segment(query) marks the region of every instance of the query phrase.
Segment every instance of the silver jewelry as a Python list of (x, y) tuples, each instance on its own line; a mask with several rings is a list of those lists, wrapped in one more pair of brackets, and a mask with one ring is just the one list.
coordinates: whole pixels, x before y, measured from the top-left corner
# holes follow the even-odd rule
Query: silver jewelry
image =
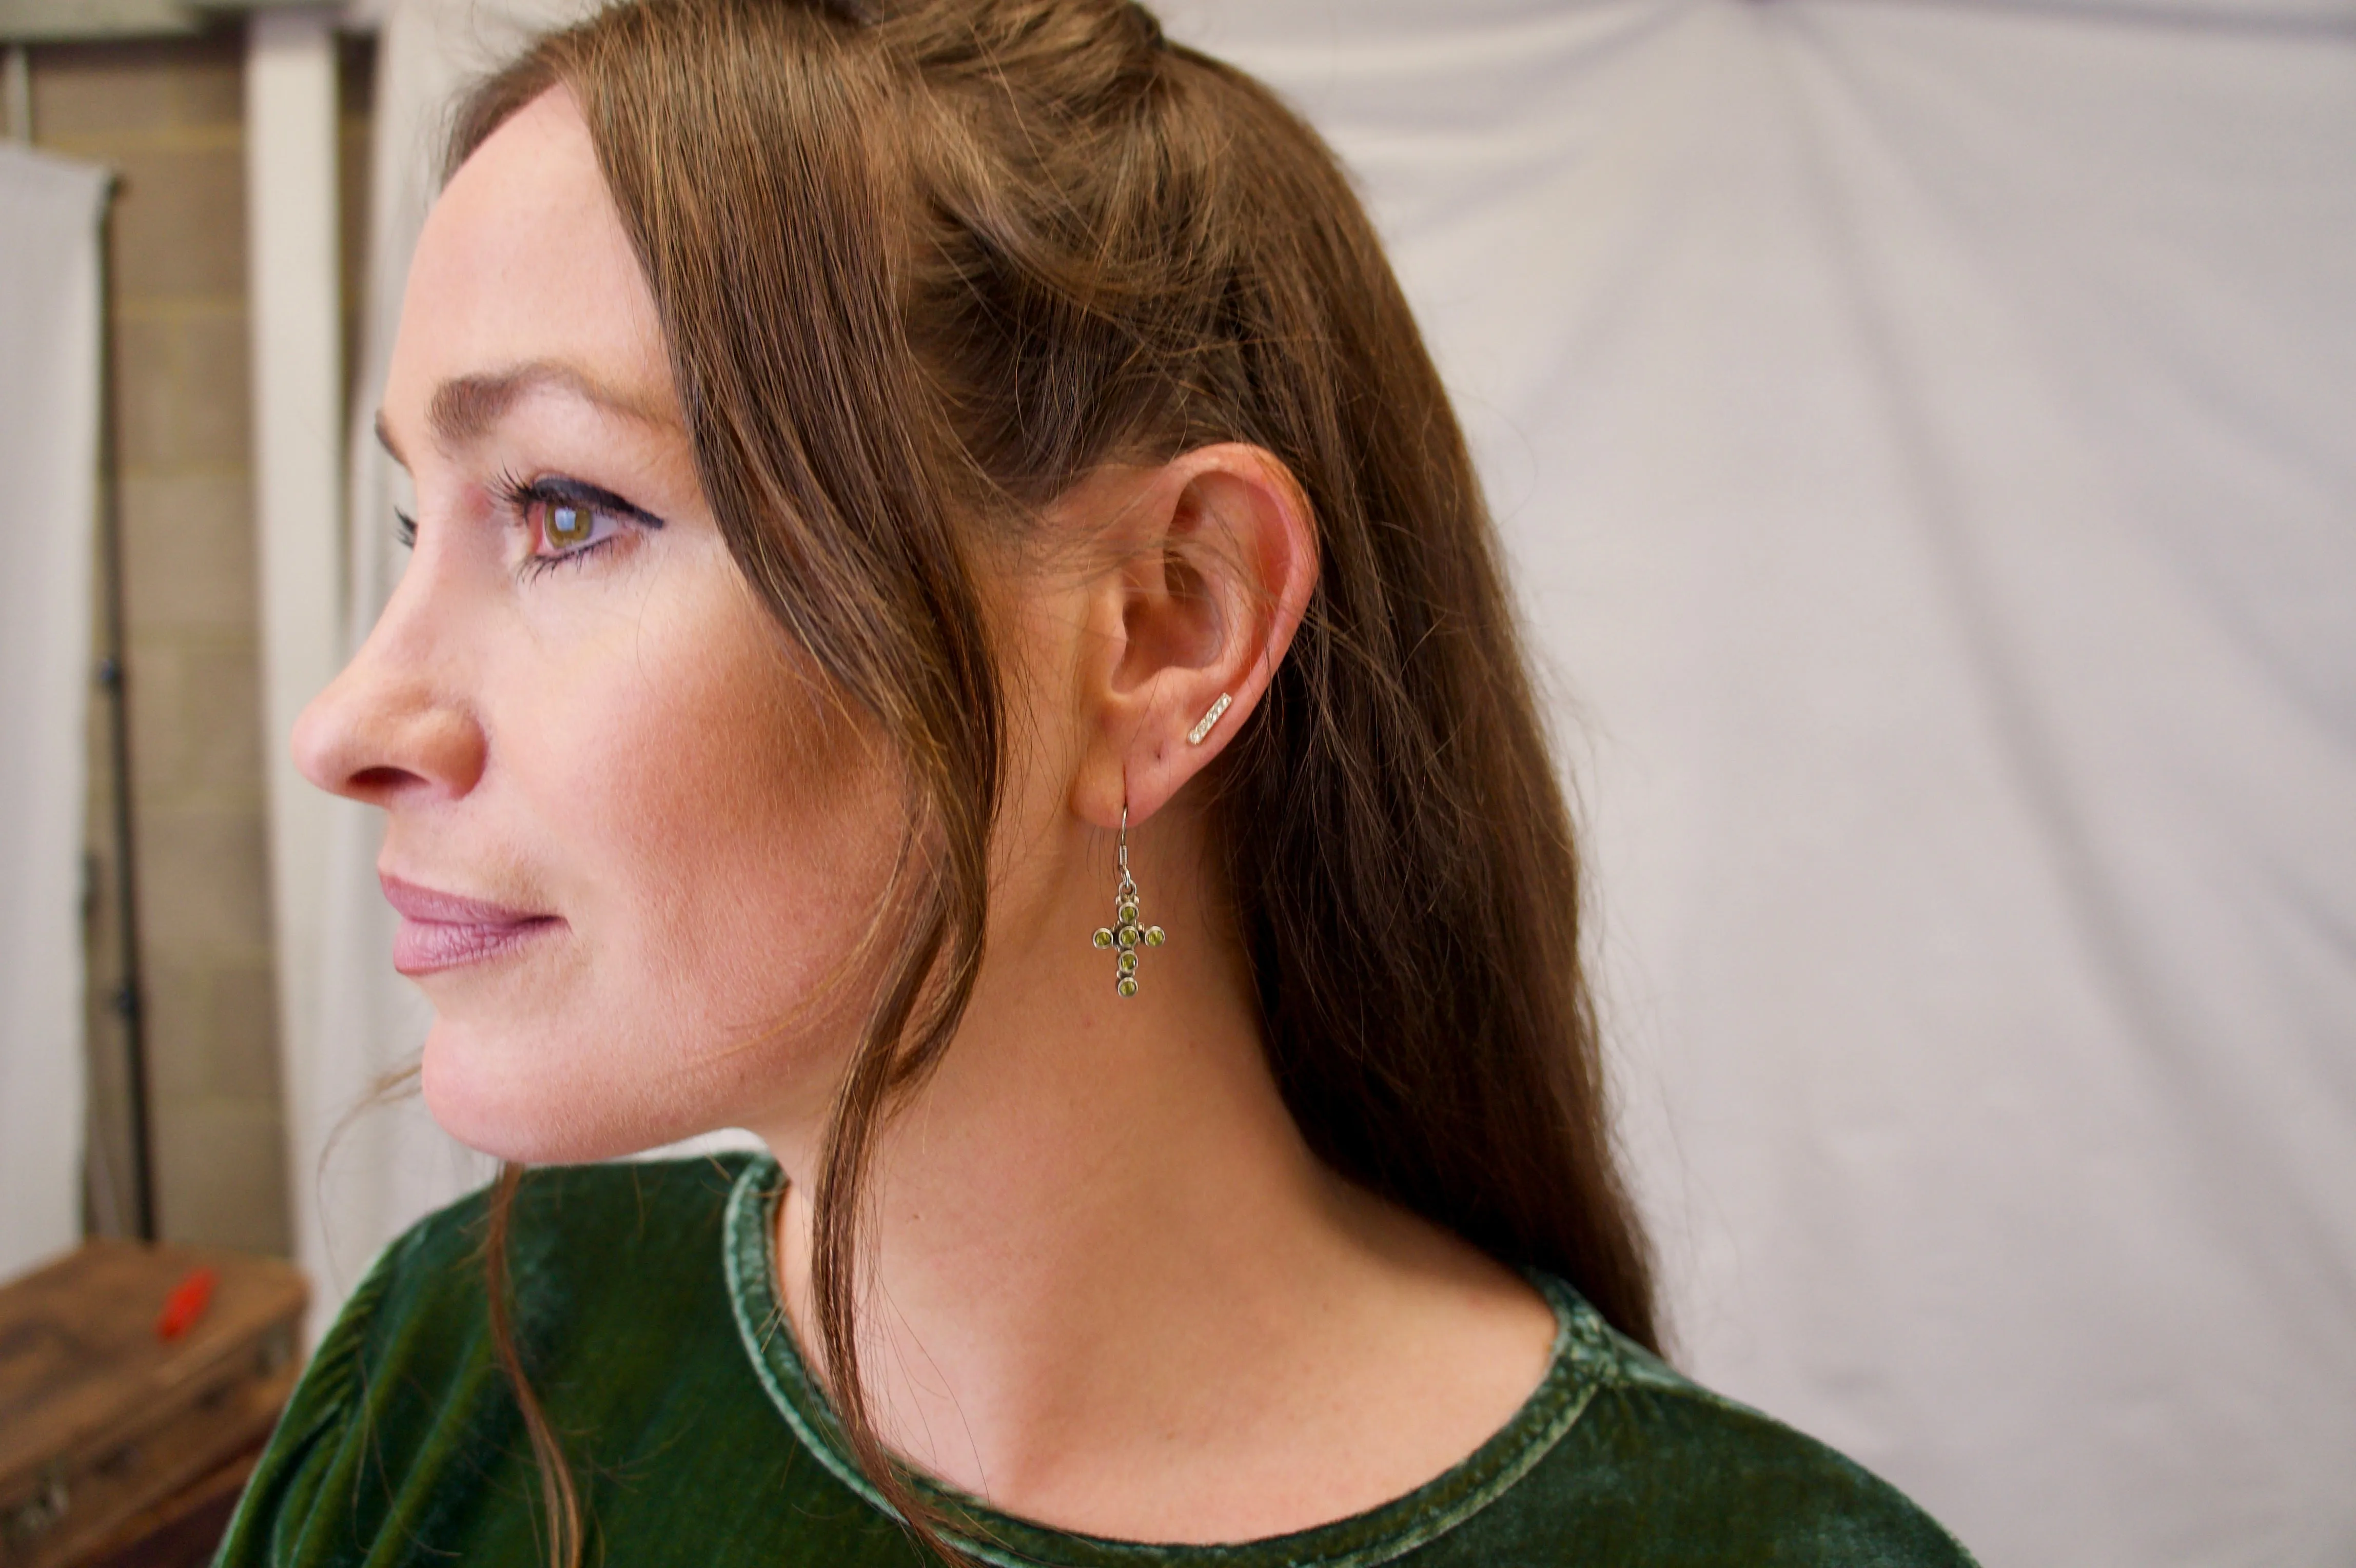
[(1165, 933), (1160, 926), (1140, 926), (1138, 890), (1129, 870), (1126, 845), (1127, 805), (1123, 804), (1117, 851), (1119, 877), (1115, 895), (1115, 919), (1112, 925), (1094, 931), (1092, 940), (1098, 950), (1116, 950), (1116, 993), (1121, 998), (1134, 997), (1138, 990), (1137, 970), (1140, 946), (1157, 947), (1165, 942)]
[(1231, 696), (1224, 692), (1186, 736), (1189, 746), (1200, 745), (1231, 704)]

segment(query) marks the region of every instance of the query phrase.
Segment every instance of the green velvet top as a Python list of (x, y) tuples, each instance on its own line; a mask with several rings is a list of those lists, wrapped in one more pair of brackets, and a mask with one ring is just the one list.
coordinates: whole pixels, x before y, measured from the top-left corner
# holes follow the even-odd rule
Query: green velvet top
[[(523, 1184), (511, 1235), (519, 1346), (554, 1425), (564, 1435), (589, 1526), (587, 1562), (614, 1567), (916, 1568), (924, 1560), (857, 1471), (787, 1328), (776, 1294), (773, 1217), (782, 1184), (774, 1162), (741, 1157), (541, 1170)], [(1278, 1538), (1212, 1547), (1138, 1544), (1070, 1534), (1002, 1514), (963, 1494), (929, 1487), (958, 1543), (981, 1563), (1098, 1568), (1269, 1568), (1582, 1564), (1968, 1565), (1965, 1550), (1895, 1490), (1826, 1446), (1694, 1385), (1613, 1331), (1565, 1284), (1539, 1279), (1559, 1322), (1550, 1371), (1513, 1419), (1470, 1457), (1424, 1487), (1369, 1512)], [(317, 1351), (253, 1477), (217, 1561), (226, 1568), (415, 1564), (531, 1565), (544, 1558), (537, 1468), (490, 1342), (480, 1253), (486, 1202), (479, 1194), (421, 1222), (381, 1257)]]

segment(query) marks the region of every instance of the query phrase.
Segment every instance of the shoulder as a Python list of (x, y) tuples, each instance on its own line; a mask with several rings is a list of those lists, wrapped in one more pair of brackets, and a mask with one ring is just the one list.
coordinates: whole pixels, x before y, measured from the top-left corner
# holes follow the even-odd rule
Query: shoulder
[[(357, 1561), (383, 1521), (373, 1518), (429, 1482), (433, 1455), (462, 1455), (478, 1470), (512, 1447), (515, 1412), (491, 1331), (484, 1250), (490, 1232), (491, 1193), (479, 1191), (419, 1221), (382, 1252), (312, 1357), (234, 1516), (219, 1563), (321, 1563)], [(539, 1169), (527, 1174), (514, 1197), (506, 1238), (516, 1343), (535, 1378), (558, 1393), (593, 1359), (610, 1369), (615, 1347), (704, 1327), (721, 1296), (717, 1241), (727, 1203), (753, 1159), (742, 1156)]]
[[(758, 1155), (733, 1153), (688, 1158), (534, 1167), (525, 1173), (515, 1193), (509, 1226), (510, 1244), (590, 1239), (621, 1246), (676, 1234), (680, 1227), (712, 1230), (745, 1169), (763, 1161)], [(398, 1268), (480, 1253), (493, 1188), (479, 1189), (418, 1222), (387, 1251)]]
[(1579, 1375), (1586, 1395), (1576, 1420), (1514, 1488), (1512, 1509), (1525, 1529), (1586, 1560), (1685, 1563), (1766, 1563), (1853, 1568), (1969, 1568), (1973, 1559), (1954, 1538), (1895, 1487), (1829, 1446), (1693, 1382), (1613, 1329), (1572, 1292), (1548, 1282), (1566, 1313), (1563, 1357)]
[[(552, 1318), (593, 1312), (616, 1294), (636, 1297), (637, 1312), (653, 1305), (644, 1297), (675, 1266), (691, 1281), (708, 1274), (727, 1203), (755, 1155), (731, 1155), (700, 1158), (534, 1168), (524, 1175), (512, 1197), (506, 1227), (507, 1262), (515, 1290), (518, 1336), (528, 1341), (559, 1326)], [(410, 1330), (422, 1322), (453, 1326), (487, 1315), (485, 1261), (491, 1230), (492, 1189), (485, 1187), (423, 1219), (386, 1249), (319, 1350), (323, 1366), (335, 1355), (374, 1359), (387, 1355), (413, 1356)]]
[[(526, 1173), (515, 1191), (507, 1219), (505, 1244), (519, 1340), (528, 1343), (561, 1329), (562, 1318), (601, 1315), (618, 1296), (629, 1314), (641, 1316), (665, 1304), (655, 1299), (668, 1282), (696, 1288), (711, 1278), (726, 1207), (755, 1155), (729, 1155), (699, 1158), (536, 1168)], [(388, 1248), (320, 1350), (324, 1361), (331, 1350), (365, 1356), (399, 1352), (407, 1327), (422, 1321), (450, 1325), (487, 1315), (485, 1255), (491, 1230), (492, 1191), (487, 1187), (424, 1218)]]

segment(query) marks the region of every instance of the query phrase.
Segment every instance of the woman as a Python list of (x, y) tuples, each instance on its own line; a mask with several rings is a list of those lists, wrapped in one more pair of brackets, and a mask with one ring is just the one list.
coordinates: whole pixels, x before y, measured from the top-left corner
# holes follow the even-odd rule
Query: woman
[[(388, 1251), (318, 1352), (234, 1522), (223, 1563), (1206, 1563), (1965, 1561), (1935, 1524), (1837, 1455), (1687, 1384), (1656, 1359), (1647, 1255), (1612, 1161), (1578, 944), (1573, 849), (1464, 443), (1365, 218), (1317, 138), (1248, 78), (1163, 39), (1127, 0), (635, 0), (543, 42), (464, 106), (447, 184), (418, 245), (379, 430), (416, 484), (412, 562), (366, 648), (303, 719), (294, 748), (315, 782), (385, 810), (384, 889), (403, 918), (394, 959), (434, 1003), (422, 1087), (444, 1127), (513, 1164), (491, 1194), (429, 1219)], [(754, 1129), (775, 1158), (583, 1166), (722, 1125)]]

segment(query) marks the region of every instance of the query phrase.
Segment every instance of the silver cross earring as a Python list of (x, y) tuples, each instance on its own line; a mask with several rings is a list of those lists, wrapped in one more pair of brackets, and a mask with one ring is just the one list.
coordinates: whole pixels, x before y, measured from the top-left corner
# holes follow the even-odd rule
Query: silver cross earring
[(1139, 985), (1137, 975), (1140, 947), (1158, 947), (1165, 942), (1165, 933), (1160, 926), (1140, 926), (1138, 890), (1129, 870), (1126, 843), (1127, 806), (1123, 803), (1117, 851), (1119, 875), (1115, 897), (1115, 920), (1111, 926), (1095, 930), (1092, 940), (1098, 950), (1116, 950), (1116, 993), (1123, 999), (1136, 995)]

